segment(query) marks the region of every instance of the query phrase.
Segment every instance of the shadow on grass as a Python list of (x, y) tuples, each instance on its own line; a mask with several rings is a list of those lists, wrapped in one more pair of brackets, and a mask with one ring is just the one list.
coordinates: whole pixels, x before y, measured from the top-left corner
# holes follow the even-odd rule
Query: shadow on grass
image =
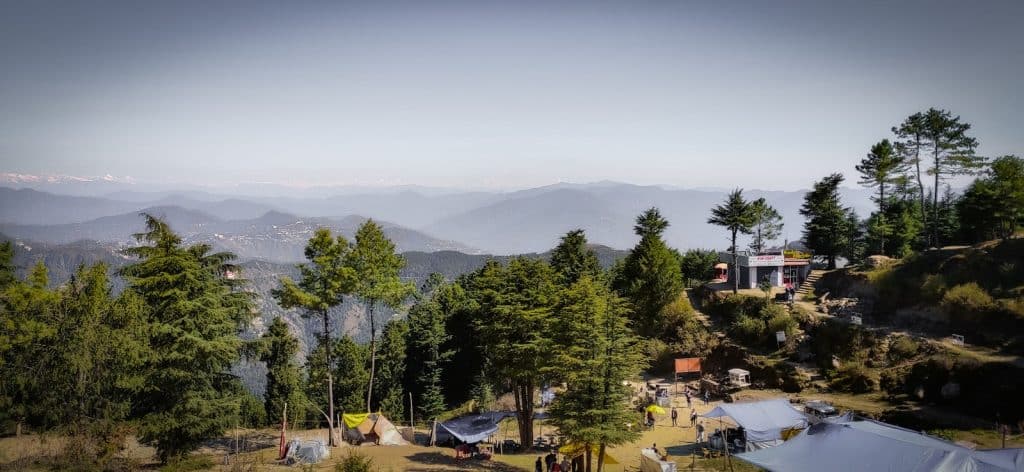
[(453, 456), (451, 451), (443, 452), (440, 451), (436, 452), (418, 452), (407, 457), (410, 462), (421, 464), (429, 467), (419, 468), (413, 467), (406, 469), (411, 472), (422, 471), (434, 471), (439, 470), (438, 466), (442, 466), (447, 470), (477, 470), (511, 472), (521, 470), (513, 466), (492, 460), (474, 459), (457, 459)]

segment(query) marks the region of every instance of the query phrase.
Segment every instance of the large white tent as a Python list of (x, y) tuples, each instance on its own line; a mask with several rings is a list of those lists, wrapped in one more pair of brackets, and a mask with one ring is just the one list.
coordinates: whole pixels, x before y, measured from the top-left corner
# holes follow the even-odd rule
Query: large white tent
[(792, 407), (786, 398), (774, 399), (754, 402), (740, 403), (724, 403), (702, 416), (709, 418), (728, 417), (744, 429), (747, 451), (782, 444), (782, 430), (797, 428), (805, 428), (808, 423), (806, 416)]
[(736, 457), (772, 472), (837, 471), (915, 471), (1024, 472), (1024, 449), (973, 450), (913, 431), (869, 420), (840, 423), (821, 423), (813, 426), (778, 447), (737, 454)]

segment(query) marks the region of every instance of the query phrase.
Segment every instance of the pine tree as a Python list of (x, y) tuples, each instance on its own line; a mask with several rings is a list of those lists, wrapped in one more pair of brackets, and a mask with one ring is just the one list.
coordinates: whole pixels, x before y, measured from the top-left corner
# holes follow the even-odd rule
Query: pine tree
[(838, 188), (844, 179), (841, 174), (835, 173), (815, 183), (813, 189), (805, 195), (805, 200), (800, 212), (806, 219), (803, 236), (804, 242), (817, 256), (826, 258), (829, 269), (835, 269), (837, 257), (850, 254), (856, 249), (856, 242), (859, 228), (856, 222), (856, 216), (850, 208), (843, 207), (841, 203)]
[(614, 285), (617, 291), (630, 301), (633, 308), (634, 326), (641, 336), (655, 336), (662, 328), (661, 310), (675, 299), (682, 288), (682, 277), (678, 258), (662, 239), (661, 234), (669, 225), (656, 208), (650, 208), (638, 217), (633, 231), (642, 238), (625, 259), (621, 271), (617, 276)]
[(447, 317), (442, 302), (445, 298), (452, 299), (452, 295), (446, 293), (460, 288), (444, 283), (437, 277), (432, 277), (423, 290), (424, 296), (410, 308), (408, 319), (409, 328), (406, 342), (408, 365), (407, 373), (408, 383), (416, 399), (416, 406), (423, 419), (434, 418), (447, 409), (442, 386), (442, 376), (446, 363), (453, 353), (446, 349), (446, 344), (451, 337), (446, 330)]
[(5, 260), (0, 261), (0, 265), (11, 272), (10, 278), (2, 292), (0, 318), (0, 370), (0, 419), (11, 420), (16, 424), (16, 434), (20, 435), (23, 425), (28, 424), (44, 425), (47, 413), (37, 400), (46, 390), (46, 380), (36, 373), (46, 368), (43, 360), (47, 358), (46, 347), (56, 344), (53, 322), (54, 311), (59, 300), (56, 293), (48, 288), (49, 282), (48, 271), (41, 261), (32, 268), (24, 282), (14, 279), (9, 260), (12, 253), (0, 254)]
[(777, 239), (781, 234), (783, 226), (782, 218), (779, 214), (776, 209), (769, 205), (764, 198), (760, 198), (749, 203), (749, 207), (751, 226), (751, 231), (753, 238), (750, 245), (750, 249), (756, 253), (760, 253), (765, 250), (768, 243)]
[(870, 220), (869, 226), (878, 242), (878, 250), (879, 254), (885, 254), (885, 240), (892, 231), (891, 224), (886, 217), (886, 206), (893, 195), (885, 193), (889, 189), (904, 177), (907, 167), (902, 157), (886, 138), (878, 143), (872, 146), (870, 151), (855, 169), (861, 174), (860, 184), (870, 188), (878, 188), (878, 195), (872, 199), (878, 204), (878, 211)]
[(984, 176), (975, 180), (967, 189), (957, 205), (957, 210), (963, 230), (968, 239), (975, 242), (996, 238), (1006, 239), (1012, 237), (1024, 222), (1024, 159), (1014, 156), (1004, 156), (994, 160), (990, 168)]
[(621, 382), (636, 376), (641, 360), (636, 345), (637, 341), (628, 326), (626, 303), (602, 285), (585, 276), (563, 293), (556, 307), (552, 331), (556, 334), (555, 341), (560, 348), (554, 350), (552, 369), (556, 377), (565, 381), (568, 389), (556, 398), (550, 410), (552, 422), (569, 442), (583, 446), (586, 453), (586, 471), (592, 470), (591, 450), (596, 447), (598, 451), (597, 472), (603, 471), (603, 455), (607, 447), (626, 443), (639, 438), (639, 433), (625, 428), (626, 424), (636, 420), (628, 405), (629, 393)]
[(948, 226), (949, 220), (942, 222), (943, 212), (952, 208), (952, 202), (948, 201), (940, 204), (939, 191), (942, 182), (949, 177), (959, 175), (974, 175), (985, 166), (985, 158), (974, 154), (978, 144), (978, 140), (967, 135), (972, 125), (960, 121), (960, 116), (953, 117), (949, 111), (930, 108), (924, 115), (924, 136), (930, 148), (931, 162), (928, 172), (933, 178), (934, 183), (932, 197), (930, 229), (930, 244), (937, 247), (941, 245), (942, 238), (940, 233), (944, 224)]
[(925, 113), (918, 112), (908, 117), (899, 125), (891, 129), (898, 139), (895, 146), (896, 151), (908, 167), (913, 166), (910, 177), (914, 178), (917, 184), (918, 194), (917, 208), (919, 212), (917, 218), (923, 225), (926, 221), (925, 211), (926, 205), (926, 192), (923, 180), (924, 171), (922, 169), (922, 152), (926, 149), (925, 127)]
[(198, 447), (203, 440), (219, 436), (237, 418), (240, 398), (235, 392), (240, 382), (228, 372), (233, 362), (238, 361), (241, 342), (238, 336), (239, 328), (253, 316), (248, 294), (234, 290), (238, 283), (228, 278), (227, 273), (238, 273), (239, 269), (229, 265), (234, 256), (228, 253), (211, 253), (206, 245), (182, 246), (181, 239), (161, 220), (145, 214), (147, 232), (135, 236), (143, 245), (125, 250), (126, 254), (138, 257), (139, 261), (122, 269), (131, 290), (138, 294), (148, 307), (152, 356), (146, 369), (145, 388), (140, 395), (138, 408), (142, 414), (140, 433), (143, 442), (155, 445), (162, 462), (184, 455)]
[(562, 283), (566, 285), (570, 285), (586, 275), (596, 279), (601, 276), (601, 268), (595, 252), (587, 246), (587, 239), (585, 233), (582, 229), (576, 229), (565, 234), (551, 253), (551, 265), (559, 276)]
[(355, 243), (351, 252), (345, 257), (345, 263), (355, 274), (355, 286), (354, 293), (364, 301), (370, 326), (370, 366), (366, 397), (366, 411), (372, 411), (372, 403), (376, 360), (377, 308), (397, 309), (403, 301), (414, 293), (415, 289), (412, 284), (402, 282), (398, 274), (405, 265), (405, 259), (395, 251), (395, 246), (385, 235), (382, 228), (372, 220), (368, 220), (359, 227), (355, 236)]
[[(350, 246), (343, 236), (333, 237), (329, 229), (318, 228), (308, 243), (304, 252), (308, 263), (298, 265), (302, 279), (297, 284), (287, 277), (281, 278), (281, 288), (273, 291), (273, 295), (283, 308), (302, 308), (304, 317), (318, 316), (323, 322), (323, 333), (318, 345), (322, 350), (323, 360), (318, 364), (316, 360), (308, 364), (311, 370), (309, 385), (318, 385), (326, 391), (326, 399), (307, 390), (307, 398), (314, 401), (321, 398), (327, 405), (327, 412), (322, 414), (327, 417), (328, 427), (334, 431), (334, 380), (333, 369), (326, 367), (336, 365), (333, 361), (333, 343), (330, 336), (331, 328), (330, 318), (331, 310), (342, 304), (344, 296), (352, 292), (355, 284), (355, 275), (353, 270), (345, 264), (345, 259), (350, 250)], [(328, 436), (328, 445), (335, 445), (334, 433)], [(323, 375), (322, 384), (321, 379), (312, 377), (314, 373)]]
[(719, 262), (719, 257), (716, 251), (705, 249), (690, 249), (680, 256), (681, 275), (688, 286), (705, 282), (713, 279), (714, 275), (714, 265)]
[(730, 249), (734, 274), (734, 293), (738, 293), (739, 279), (737, 235), (740, 233), (745, 234), (750, 234), (753, 222), (750, 206), (743, 198), (742, 189), (736, 189), (728, 195), (724, 203), (713, 208), (708, 223), (726, 228), (731, 234), (731, 242)]
[(403, 382), (406, 366), (406, 340), (409, 330), (409, 324), (404, 320), (391, 320), (384, 328), (381, 336), (380, 359), (377, 375), (373, 378), (376, 384), (374, 389), (375, 395), (374, 403), (378, 405), (378, 411), (383, 412), (386, 416), (396, 419), (405, 418), (405, 395), (403, 387)]
[(335, 386), (335, 397), (344, 413), (365, 412), (365, 391), (370, 376), (367, 367), (369, 359), (369, 352), (368, 347), (357, 343), (349, 336), (342, 336), (336, 343), (335, 347), (336, 357), (336, 364), (333, 369), (337, 382)]
[(296, 360), (299, 350), (299, 342), (291, 333), (288, 324), (280, 317), (275, 317), (260, 340), (259, 359), (267, 366), (266, 387), (264, 394), (264, 407), (268, 422), (275, 423), (283, 417), (286, 404), (292, 418), (303, 418), (306, 400), (302, 391), (302, 373)]

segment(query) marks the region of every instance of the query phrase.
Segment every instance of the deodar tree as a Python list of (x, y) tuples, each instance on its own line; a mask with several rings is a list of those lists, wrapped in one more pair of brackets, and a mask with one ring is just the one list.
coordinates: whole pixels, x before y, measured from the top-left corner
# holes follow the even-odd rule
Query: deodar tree
[(291, 334), (288, 324), (280, 317), (275, 317), (268, 327), (267, 332), (262, 335), (259, 344), (259, 359), (267, 366), (266, 387), (264, 395), (266, 414), (271, 423), (283, 417), (286, 405), (293, 418), (302, 418), (306, 400), (302, 393), (301, 370), (296, 360), (299, 350), (299, 341)]
[(240, 358), (241, 341), (238, 335), (241, 326), (253, 316), (249, 293), (238, 290), (242, 280), (235, 278), (241, 269), (230, 264), (234, 257), (231, 253), (210, 253), (210, 248), (202, 244), (185, 247), (164, 221), (145, 214), (147, 231), (136, 235), (142, 245), (124, 250), (126, 254), (138, 257), (139, 261), (123, 268), (121, 272), (128, 281), (128, 288), (142, 298), (148, 310), (149, 341), (152, 351), (145, 373), (144, 387), (137, 398), (142, 415), (140, 430), (142, 441), (156, 446), (160, 459), (164, 462), (192, 451), (204, 440), (221, 435), (238, 417), (240, 381), (230, 373), (230, 366)]
[(640, 434), (627, 428), (626, 424), (636, 420), (628, 405), (629, 393), (622, 381), (634, 378), (642, 361), (637, 346), (637, 339), (628, 325), (627, 304), (604, 285), (585, 276), (573, 284), (559, 296), (552, 323), (553, 342), (551, 370), (555, 378), (565, 381), (567, 389), (556, 398), (551, 408), (552, 422), (568, 441), (583, 448), (586, 454), (585, 471), (593, 470), (591, 453), (596, 447), (598, 460), (596, 470), (602, 472), (605, 448), (635, 440)]
[(343, 302), (343, 297), (352, 292), (354, 285), (354, 271), (345, 265), (345, 257), (350, 249), (348, 242), (340, 234), (335, 239), (327, 228), (318, 228), (304, 250), (308, 263), (298, 265), (301, 276), (298, 284), (287, 277), (281, 278), (281, 287), (273, 291), (273, 295), (283, 308), (301, 308), (305, 317), (316, 316), (322, 318), (323, 330), (320, 345), (324, 350), (325, 363), (327, 412), (325, 413), (331, 432), (329, 436), (329, 445), (335, 445), (334, 430), (334, 401), (332, 343), (330, 333), (330, 311)]
[(480, 312), (476, 326), (483, 349), (490, 366), (488, 373), (497, 382), (503, 383), (511, 389), (515, 404), (520, 443), (526, 448), (533, 445), (533, 425), (534, 391), (538, 387), (543, 369), (547, 366), (551, 309), (557, 292), (554, 272), (546, 262), (520, 257), (510, 259), (507, 268), (491, 260), (472, 277), (474, 302)]
[(812, 190), (806, 194), (800, 214), (806, 218), (803, 234), (804, 242), (816, 256), (826, 258), (829, 269), (835, 269), (838, 256), (850, 255), (857, 242), (858, 222), (855, 214), (851, 208), (843, 207), (837, 189), (844, 179), (841, 174), (835, 173), (815, 183)]
[(662, 238), (662, 234), (669, 224), (656, 208), (650, 208), (637, 217), (634, 231), (641, 239), (625, 258), (621, 270), (614, 281), (614, 288), (631, 303), (634, 327), (640, 335), (650, 337), (662, 330), (662, 309), (675, 300), (682, 288), (682, 278), (679, 261), (674, 251), (668, 247)]

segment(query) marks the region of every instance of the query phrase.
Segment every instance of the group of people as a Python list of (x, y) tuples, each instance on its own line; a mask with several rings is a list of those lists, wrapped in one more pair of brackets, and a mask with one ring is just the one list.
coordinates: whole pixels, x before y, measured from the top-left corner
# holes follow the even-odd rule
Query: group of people
[(555, 452), (551, 452), (545, 456), (538, 456), (535, 465), (535, 472), (577, 472), (582, 470), (582, 465), (580, 460), (571, 460), (568, 455), (564, 455), (560, 463)]
[[(672, 407), (670, 414), (672, 425), (673, 427), (678, 426), (678, 417), (679, 415), (676, 407)], [(697, 419), (698, 415), (695, 409), (691, 408), (689, 417), (690, 421), (690, 427), (694, 427), (697, 423)]]

